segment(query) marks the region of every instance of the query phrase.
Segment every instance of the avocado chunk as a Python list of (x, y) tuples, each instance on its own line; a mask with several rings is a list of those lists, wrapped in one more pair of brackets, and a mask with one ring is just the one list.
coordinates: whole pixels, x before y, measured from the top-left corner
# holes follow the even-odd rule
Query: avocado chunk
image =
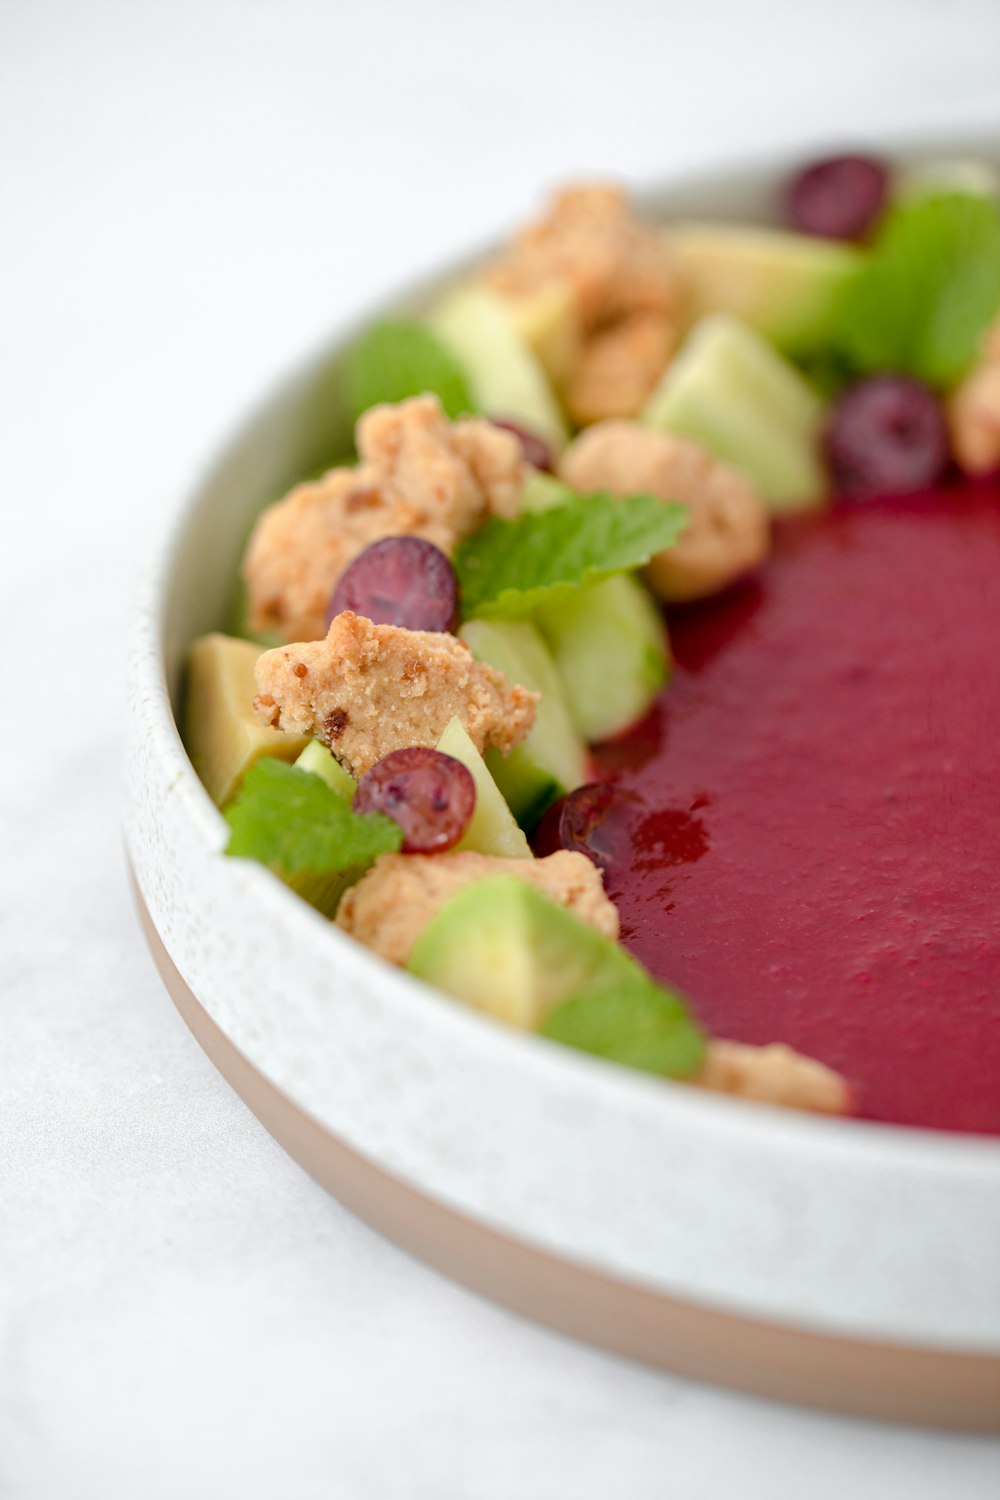
[(587, 1051), (651, 1071), (681, 1076), (699, 1067), (704, 1045), (679, 996), (661, 988), (624, 949), (529, 884), (508, 876), (490, 876), (465, 887), (443, 905), (419, 938), (408, 963), (410, 972), (471, 1007), (515, 1027), (538, 1031)]
[(684, 300), (692, 324), (711, 314), (722, 313), (742, 321), (788, 355), (809, 356), (823, 350), (830, 343), (838, 301), (844, 286), (864, 262), (864, 252), (840, 242), (768, 228), (725, 224), (683, 223), (669, 229), (668, 239), (682, 283)]
[(476, 789), (476, 804), (470, 824), (454, 848), (454, 852), (469, 850), (483, 854), (512, 858), (534, 858), (526, 837), (518, 825), (484, 761), (457, 715), (452, 718), (438, 742), (437, 749), (463, 763), (472, 775)]
[(534, 619), (549, 648), (565, 691), (566, 700), (575, 728), (585, 741), (596, 742), (621, 733), (645, 714), (668, 678), (670, 658), (668, 637), (660, 612), (639, 580), (633, 574), (618, 574), (539, 611)]
[(560, 451), (567, 441), (566, 427), (539, 361), (519, 334), (502, 298), (485, 287), (466, 284), (449, 293), (428, 316), (428, 327), (467, 372), (476, 408), (488, 417), (503, 418), (519, 422), (545, 440), (553, 450)]
[(820, 454), (820, 440), (825, 417), (824, 403), (806, 379), (759, 334), (729, 316), (717, 315), (705, 319), (693, 330), (639, 417), (646, 426), (695, 440), (716, 457), (748, 474), (773, 512), (780, 513), (816, 508), (824, 502), (828, 486)]
[(213, 633), (194, 641), (188, 656), (184, 720), (184, 739), (193, 764), (212, 800), (222, 809), (231, 799), (249, 768), (262, 756), (274, 756), (287, 761), (294, 760), (307, 746), (309, 736), (293, 736), (261, 724), (254, 713), (253, 702), (256, 692), (254, 668), (262, 649), (250, 641)]
[(475, 620), (467, 621), (458, 632), (477, 658), (502, 671), (509, 681), (541, 693), (535, 724), (528, 736), (505, 757), (495, 750), (488, 751), (484, 762), (520, 825), (530, 830), (552, 802), (587, 780), (586, 748), (573, 725), (560, 677), (540, 634), (530, 622)]

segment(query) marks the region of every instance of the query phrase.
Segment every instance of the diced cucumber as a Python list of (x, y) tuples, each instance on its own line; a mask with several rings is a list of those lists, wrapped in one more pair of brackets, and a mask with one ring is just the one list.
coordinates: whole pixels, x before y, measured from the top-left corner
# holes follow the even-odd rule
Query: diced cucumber
[(339, 796), (348, 802), (352, 802), (357, 786), (355, 779), (336, 759), (328, 748), (321, 741), (313, 739), (305, 748), (295, 761), (296, 768), (317, 775)]
[(646, 426), (694, 439), (718, 458), (744, 471), (753, 480), (772, 510), (779, 513), (813, 508), (824, 502), (828, 483), (820, 457), (820, 441), (825, 412), (824, 403), (802, 375), (760, 335), (733, 319), (719, 314), (699, 322), (645, 406), (640, 418)]
[(522, 422), (558, 451), (566, 444), (567, 432), (560, 411), (539, 362), (519, 334), (502, 298), (485, 287), (466, 283), (448, 294), (427, 318), (429, 328), (468, 373), (476, 408), (489, 416)]
[(575, 496), (576, 492), (556, 477), (541, 471), (533, 470), (529, 474), (522, 488), (520, 508), (522, 513), (530, 513), (544, 511), (564, 504)]
[(184, 716), (185, 742), (195, 768), (213, 801), (221, 808), (230, 801), (250, 767), (262, 756), (272, 756), (293, 761), (307, 745), (308, 736), (293, 736), (259, 723), (252, 706), (257, 691), (254, 670), (261, 648), (249, 641), (213, 632), (195, 641), (189, 652)]
[(532, 292), (519, 294), (502, 292), (502, 300), (517, 332), (541, 364), (548, 378), (557, 388), (569, 378), (579, 356), (582, 334), (575, 294), (568, 282), (554, 280)]
[(538, 612), (535, 621), (549, 647), (565, 691), (566, 699), (575, 728), (587, 742), (600, 741), (622, 732), (644, 715), (669, 676), (669, 642), (661, 614), (646, 589), (633, 574), (618, 574)]
[(489, 750), (484, 761), (519, 823), (530, 830), (553, 801), (586, 781), (586, 749), (572, 723), (557, 670), (539, 632), (530, 622), (476, 620), (467, 621), (459, 633), (475, 656), (502, 671), (509, 681), (541, 693), (535, 724), (528, 737), (505, 757), (495, 750)]
[(683, 284), (685, 305), (692, 324), (711, 314), (726, 314), (751, 327), (788, 354), (808, 356), (822, 350), (830, 342), (841, 289), (864, 261), (864, 253), (855, 247), (827, 239), (757, 226), (705, 223), (684, 223), (672, 226), (667, 236)]
[(534, 858), (530, 847), (487, 767), (457, 715), (452, 718), (438, 742), (437, 750), (462, 762), (471, 773), (476, 787), (476, 803), (473, 817), (465, 833), (455, 847), (456, 851), (469, 850), (485, 854), (510, 858)]

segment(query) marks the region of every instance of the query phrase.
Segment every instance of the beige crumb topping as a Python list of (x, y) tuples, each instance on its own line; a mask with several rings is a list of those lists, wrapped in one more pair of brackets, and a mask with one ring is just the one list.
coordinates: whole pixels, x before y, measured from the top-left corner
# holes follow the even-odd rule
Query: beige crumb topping
[(609, 938), (617, 940), (619, 928), (617, 909), (604, 893), (600, 870), (582, 854), (561, 850), (540, 860), (509, 859), (468, 852), (422, 855), (384, 854), (360, 882), (345, 893), (336, 916), (337, 925), (388, 961), (404, 967), (420, 935), (444, 903), (466, 885), (490, 875), (510, 875), (537, 887), (553, 900)]
[(987, 333), (980, 360), (959, 383), (947, 401), (946, 408), (953, 452), (962, 471), (974, 476), (987, 474), (1000, 466), (1000, 319)]
[(753, 1046), (712, 1038), (708, 1044), (706, 1059), (701, 1071), (686, 1082), (744, 1099), (824, 1114), (847, 1114), (853, 1107), (852, 1089), (842, 1075), (827, 1066), (784, 1045)]
[(579, 427), (613, 417), (632, 417), (639, 411), (657, 384), (676, 345), (678, 328), (669, 316), (657, 311), (641, 311), (629, 315), (605, 329), (599, 330), (585, 344), (565, 388), (564, 401), (570, 416)]
[(291, 734), (312, 733), (322, 740), (351, 773), (359, 778), (387, 752), (411, 745), (435, 745), (452, 717), (457, 715), (479, 752), (490, 745), (506, 753), (532, 729), (538, 695), (511, 683), (495, 668), (475, 660), (466, 645), (451, 635), (411, 631), (396, 626), (376, 625), (348, 610), (335, 617), (324, 640), (298, 643), (264, 652), (257, 661), (255, 710), (260, 721)]
[(524, 229), (486, 274), (497, 291), (522, 298), (555, 283), (571, 288), (584, 334), (639, 310), (674, 314), (678, 302), (677, 280), (663, 235), (634, 214), (628, 195), (619, 185), (598, 183), (569, 186), (555, 195), (545, 216)]
[(609, 419), (581, 433), (561, 457), (560, 475), (568, 484), (586, 493), (604, 489), (619, 495), (643, 492), (685, 504), (689, 509), (689, 523), (676, 545), (654, 556), (646, 571), (648, 581), (661, 598), (670, 601), (686, 601), (710, 595), (756, 567), (767, 555), (770, 545), (770, 524), (767, 509), (750, 480), (739, 471), (714, 459), (705, 449), (690, 440), (647, 429), (632, 421)]
[(288, 640), (316, 640), (324, 634), (326, 610), (332, 590), (349, 563), (372, 542), (391, 535), (418, 535), (431, 541), (450, 554), (459, 540), (475, 531), (490, 515), (515, 515), (525, 472), (518, 438), (479, 418), (462, 418), (450, 424), (435, 397), (423, 395), (393, 406), (376, 407), (365, 413), (357, 425), (358, 467), (333, 469), (318, 481), (300, 485), (262, 514), (251, 537), (244, 562), (251, 629), (277, 630)]
[[(516, 322), (545, 295), (562, 295), (567, 302), (546, 338), (544, 364), (559, 387), (567, 412), (578, 425), (613, 416), (634, 415), (654, 388), (675, 348), (680, 307), (679, 281), (665, 234), (635, 214), (627, 193), (618, 185), (597, 183), (571, 186), (556, 194), (543, 218), (525, 228), (485, 273), (494, 290), (507, 298)], [(552, 358), (552, 331), (558, 331), (557, 358)]]

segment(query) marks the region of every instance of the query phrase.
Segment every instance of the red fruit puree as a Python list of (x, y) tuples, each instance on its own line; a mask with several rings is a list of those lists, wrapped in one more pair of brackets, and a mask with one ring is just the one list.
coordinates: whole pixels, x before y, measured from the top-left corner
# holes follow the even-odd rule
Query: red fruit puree
[(710, 1032), (754, 1044), (781, 1040), (841, 1070), (857, 1088), (859, 1113), (870, 1119), (1000, 1134), (1000, 485), (953, 488), (929, 497), (870, 501), (780, 525), (774, 556), (758, 580), (716, 601), (674, 612), (670, 623), (677, 670), (650, 717), (628, 736), (598, 751), (598, 761), (628, 797), (605, 830), (608, 893), (620, 904), (625, 942), (659, 977), (686, 992)]

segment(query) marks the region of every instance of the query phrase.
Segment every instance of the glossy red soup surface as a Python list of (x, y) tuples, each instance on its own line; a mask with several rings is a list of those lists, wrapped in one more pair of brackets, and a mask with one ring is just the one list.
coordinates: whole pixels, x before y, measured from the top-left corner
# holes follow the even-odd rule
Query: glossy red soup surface
[(676, 664), (671, 682), (646, 722), (596, 757), (623, 794), (620, 815), (607, 827), (609, 892), (620, 905), (625, 942), (660, 978), (686, 991), (712, 1033), (758, 1044), (780, 1039), (844, 1072), (857, 1088), (860, 1114), (871, 1119), (1000, 1134), (1000, 486), (950, 488), (935, 496), (868, 502), (781, 524), (773, 557), (759, 579), (718, 600), (673, 612), (670, 624)]

